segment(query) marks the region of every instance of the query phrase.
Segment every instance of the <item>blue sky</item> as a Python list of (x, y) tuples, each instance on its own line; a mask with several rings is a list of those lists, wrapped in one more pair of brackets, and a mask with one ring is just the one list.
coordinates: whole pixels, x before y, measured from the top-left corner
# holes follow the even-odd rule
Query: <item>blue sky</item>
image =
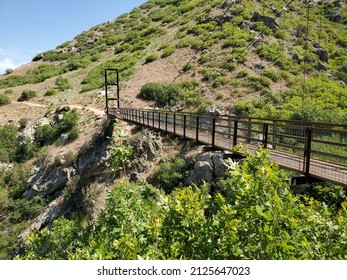
[(113, 19), (124, 13), (129, 12), (134, 8), (148, 1), (144, 0), (64, 0), (0, 0), (0, 73), (4, 73), (7, 68), (14, 68), (25, 63), (30, 62), (35, 55), (41, 52), (50, 50), (67, 41), (71, 40), (80, 33), (91, 28), (96, 25)]

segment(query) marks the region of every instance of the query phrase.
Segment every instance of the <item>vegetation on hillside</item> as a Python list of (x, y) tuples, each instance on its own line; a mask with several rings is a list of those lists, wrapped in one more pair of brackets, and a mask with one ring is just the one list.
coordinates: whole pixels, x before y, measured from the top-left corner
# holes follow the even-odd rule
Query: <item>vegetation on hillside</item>
[[(112, 21), (98, 25), (50, 51), (38, 55), (32, 60), (42, 63), (22, 76), (9, 75), (0, 81), (0, 88), (6, 88), (33, 83), (39, 83), (49, 78), (88, 67), (87, 73), (81, 81), (81, 91), (85, 92), (101, 88), (103, 84), (104, 68), (119, 68), (123, 82), (131, 77), (142, 64), (156, 63), (184, 50), (189, 50), (192, 54), (191, 58), (181, 58), (178, 62), (182, 70), (178, 74), (181, 83), (194, 77), (199, 85), (180, 95), (188, 95), (184, 100), (194, 100), (194, 102), (183, 102), (179, 108), (187, 110), (191, 108), (201, 110), (206, 109), (205, 105), (200, 106), (203, 100), (220, 105), (225, 112), (243, 115), (277, 118), (300, 119), (314, 121), (346, 122), (346, 83), (347, 69), (346, 65), (347, 53), (347, 6), (341, 1), (234, 1), (214, 0), (207, 3), (201, 0), (189, 1), (172, 1), (150, 0), (131, 12), (123, 15)], [(156, 101), (158, 107), (179, 102), (177, 97)], [(166, 85), (176, 88), (169, 76)], [(162, 95), (166, 95), (167, 89), (162, 91)]]
[[(19, 248), (20, 241), (19, 236), (23, 230), (25, 230), (33, 219), (37, 217), (44, 209), (48, 201), (48, 197), (35, 197), (31, 199), (24, 198), (23, 195), (27, 188), (30, 175), (30, 167), (25, 164), (34, 157), (37, 163), (41, 161), (47, 156), (47, 152), (43, 146), (59, 142), (64, 145), (66, 141), (73, 141), (78, 137), (79, 133), (76, 125), (78, 121), (78, 116), (77, 112), (68, 108), (63, 108), (55, 112), (52, 123), (46, 125), (38, 126), (35, 131), (35, 138), (33, 139), (22, 135), (22, 131), (27, 125), (28, 119), (21, 119), (19, 123), (19, 127), (13, 124), (8, 124), (4, 126), (0, 126), (0, 259), (10, 259), (14, 257)], [(66, 134), (66, 138), (65, 142), (61, 142), (61, 135)]]
[(346, 202), (339, 201), (332, 207), (307, 195), (293, 194), (285, 180), (286, 174), (269, 161), (269, 154), (261, 149), (255, 156), (249, 156), (241, 165), (237, 164), (230, 166), (227, 178), (216, 183), (216, 191), (208, 192), (206, 187), (200, 188), (189, 187), (176, 189), (167, 194), (148, 185), (117, 183), (106, 199), (106, 208), (94, 222), (84, 216), (69, 220), (61, 218), (54, 222), (52, 230), (46, 229), (31, 234), (26, 241), (26, 252), (20, 259), (240, 259), (345, 259), (347, 255), (347, 217)]

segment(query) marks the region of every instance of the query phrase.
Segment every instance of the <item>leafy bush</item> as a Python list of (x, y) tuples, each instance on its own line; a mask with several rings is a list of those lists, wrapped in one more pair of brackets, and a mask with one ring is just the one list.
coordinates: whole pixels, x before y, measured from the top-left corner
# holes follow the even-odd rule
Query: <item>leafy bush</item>
[(45, 94), (45, 96), (53, 96), (57, 94), (58, 94), (58, 90), (56, 89), (48, 89)]
[(227, 77), (222, 77), (224, 76), (220, 77), (219, 77), (215, 79), (212, 85), (213, 88), (219, 88), (228, 84), (231, 83), (231, 79)]
[(11, 93), (12, 95), (14, 91), (11, 89), (6, 89), (4, 93), (10, 95)]
[(278, 71), (272, 70), (265, 70), (263, 74), (264, 76), (269, 78), (273, 81), (276, 82), (280, 79), (281, 75)]
[[(27, 259), (159, 259), (170, 259), (224, 259), (269, 260), (306, 259), (313, 260), (346, 259), (346, 235), (347, 215), (346, 202), (342, 202), (340, 207), (334, 211), (327, 205), (307, 196), (293, 194), (286, 180), (288, 175), (270, 162), (268, 152), (260, 150), (253, 156), (248, 155), (242, 164), (233, 163), (230, 167), (226, 178), (216, 183), (217, 192), (209, 193), (206, 187), (198, 188), (179, 188), (166, 195), (150, 186), (133, 184), (117, 183), (106, 199), (106, 208), (92, 225), (87, 219), (75, 219), (70, 221), (65, 218), (60, 218), (53, 223), (53, 228), (31, 233), (26, 241), (26, 253), (20, 258)], [(171, 173), (165, 168), (165, 174)]]
[(141, 88), (140, 92), (139, 97), (144, 99), (145, 100), (151, 100), (156, 101), (156, 105), (162, 107), (168, 105), (172, 105), (177, 101), (179, 100), (181, 92), (181, 88), (180, 85), (176, 84), (170, 85), (159, 83), (155, 83), (151, 82), (146, 84)]
[(0, 92), (0, 106), (3, 106), (11, 103), (11, 101), (10, 97), (4, 94), (1, 94)]
[(91, 62), (90, 58), (87, 58), (85, 57), (83, 58), (71, 60), (70, 61), (67, 66), (67, 67), (69, 71), (73, 71), (82, 68), (86, 68)]
[(79, 117), (76, 110), (69, 110), (69, 108), (63, 108), (56, 111), (53, 123), (40, 126), (36, 128), (34, 136), (36, 144), (41, 147), (52, 144), (57, 141), (62, 134), (67, 133), (68, 139), (69, 141), (73, 141), (79, 136), (79, 132), (77, 126)]
[(24, 191), (25, 191), (30, 174), (29, 169), (23, 165), (15, 164), (12, 169), (0, 169), (0, 209), (2, 216), (0, 230), (0, 259), (13, 259), (18, 251), (20, 240), (18, 237), (27, 226), (27, 222), (37, 216), (43, 209), (44, 200), (40, 197), (36, 197), (30, 200), (22, 197)]
[(33, 90), (23, 90), (22, 94), (21, 95), (18, 100), (19, 102), (20, 100), (20, 102), (29, 100), (37, 96), (37, 92)]
[(9, 162), (13, 161), (15, 152), (17, 148), (17, 129), (13, 124), (9, 124), (4, 126), (0, 126), (0, 162)]
[(189, 39), (183, 39), (181, 40), (176, 44), (176, 48), (185, 48), (190, 47), (191, 44)]
[(45, 125), (39, 126), (36, 128), (34, 138), (35, 136), (35, 142), (41, 147), (51, 144), (56, 140), (56, 131), (54, 127), (51, 125), (47, 124)]
[(150, 179), (150, 183), (154, 185), (163, 189), (167, 193), (171, 192), (178, 187), (183, 186), (185, 178), (186, 180), (192, 167), (192, 161), (186, 159), (182, 157), (176, 157), (169, 161), (161, 163), (154, 171)]
[(146, 57), (145, 62), (146, 63), (150, 63), (157, 60), (159, 57), (158, 55), (153, 53), (154, 54), (150, 54)]
[(32, 142), (30, 138), (28, 137), (22, 137), (19, 142), (17, 148), (15, 156), (15, 161), (19, 163), (22, 163), (27, 161), (34, 157), (37, 154), (38, 150), (36, 143)]
[(241, 70), (236, 74), (236, 78), (243, 78), (248, 76), (249, 74), (247, 70)]
[(69, 80), (66, 78), (64, 78), (60, 76), (58, 77), (57, 78), (55, 83), (56, 85), (60, 91), (64, 91), (70, 89), (72, 89), (72, 87), (69, 83)]
[(60, 75), (64, 70), (64, 69), (57, 66), (53, 64), (43, 64), (32, 70), (28, 70), (26, 74), (27, 78), (28, 78), (28, 82), (33, 83), (39, 83), (44, 81), (49, 78)]
[(272, 80), (270, 78), (263, 76), (253, 76), (248, 78), (249, 82), (249, 86), (253, 88), (254, 90), (258, 91), (263, 90), (264, 87), (268, 87), (272, 84)]
[(161, 56), (161, 58), (165, 58), (171, 56), (175, 51), (175, 47), (171, 46), (166, 46), (163, 50), (163, 52)]
[(25, 129), (28, 123), (28, 119), (26, 118), (20, 118), (19, 122), (20, 128), (21, 131), (22, 129), (23, 131), (24, 127)]

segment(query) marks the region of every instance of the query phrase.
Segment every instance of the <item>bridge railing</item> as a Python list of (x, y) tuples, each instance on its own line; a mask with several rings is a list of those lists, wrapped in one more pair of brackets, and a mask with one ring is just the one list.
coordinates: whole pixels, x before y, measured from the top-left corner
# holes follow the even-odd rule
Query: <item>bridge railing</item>
[(117, 113), (124, 119), (180, 136), (221, 149), (231, 149), (238, 144), (244, 144), (251, 152), (257, 150), (259, 145), (269, 149), (272, 159), (278, 164), (306, 175), (329, 180), (347, 185), (347, 167), (347, 125), (343, 125), (323, 123), (313, 123), (297, 121), (290, 121), (256, 118), (244, 118), (226, 115), (216, 116), (209, 114), (204, 114), (173, 112), (145, 109), (121, 108)]

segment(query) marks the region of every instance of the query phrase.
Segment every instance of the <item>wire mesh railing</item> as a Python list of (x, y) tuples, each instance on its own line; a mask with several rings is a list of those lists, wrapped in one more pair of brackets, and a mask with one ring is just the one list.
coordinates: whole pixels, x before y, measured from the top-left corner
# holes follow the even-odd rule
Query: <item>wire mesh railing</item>
[(262, 146), (270, 150), (271, 159), (281, 166), (301, 173), (305, 175), (347, 186), (347, 125), (278, 120), (255, 118), (243, 118), (225, 115), (219, 116), (208, 114), (180, 113), (154, 110), (122, 108), (115, 111), (109, 110), (109, 115), (120, 116), (126, 120), (157, 129), (221, 149), (231, 149), (238, 144), (242, 144), (252, 153)]

